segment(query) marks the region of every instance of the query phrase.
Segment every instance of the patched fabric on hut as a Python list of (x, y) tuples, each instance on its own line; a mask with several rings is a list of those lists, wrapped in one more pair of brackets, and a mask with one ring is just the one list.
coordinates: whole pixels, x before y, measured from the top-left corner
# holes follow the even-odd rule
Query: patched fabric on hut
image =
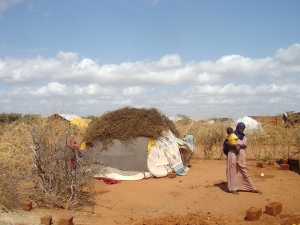
[(163, 151), (164, 152), (168, 162), (174, 172), (179, 175), (185, 175), (185, 172), (184, 167), (179, 149), (177, 139), (174, 134), (170, 131), (166, 132), (163, 132), (163, 135), (156, 140), (157, 147)]
[[(92, 147), (94, 159), (94, 163), (106, 167), (111, 167), (123, 170), (148, 173), (152, 171), (157, 177), (166, 176), (171, 171), (175, 172), (179, 175), (185, 175), (184, 165), (183, 165), (176, 136), (179, 134), (175, 127), (174, 123), (157, 110), (153, 108), (149, 109), (139, 109), (126, 107), (121, 109), (107, 113), (92, 121), (87, 128), (84, 140), (88, 149)], [(152, 148), (156, 148), (156, 152), (151, 152)], [(164, 169), (163, 166), (167, 166), (171, 169)], [(151, 164), (151, 169), (148, 168)]]

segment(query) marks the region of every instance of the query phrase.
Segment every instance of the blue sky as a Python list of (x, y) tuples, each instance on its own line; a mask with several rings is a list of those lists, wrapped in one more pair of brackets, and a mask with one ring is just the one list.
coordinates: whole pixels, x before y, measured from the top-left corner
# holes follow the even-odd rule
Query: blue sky
[(97, 115), (126, 106), (141, 108), (156, 108), (166, 115), (171, 117), (177, 114), (184, 114), (195, 119), (207, 119), (213, 117), (229, 117), (236, 118), (247, 115), (277, 115), (286, 111), (299, 110), (300, 88), (300, 1), (258, 0), (247, 1), (219, 0), (158, 0), (154, 1), (116, 0), (105, 1), (97, 0), (54, 0), (50, 1), (12, 0), (0, 0), (0, 111), (5, 112), (48, 114), (56, 113), (74, 113), (80, 116)]

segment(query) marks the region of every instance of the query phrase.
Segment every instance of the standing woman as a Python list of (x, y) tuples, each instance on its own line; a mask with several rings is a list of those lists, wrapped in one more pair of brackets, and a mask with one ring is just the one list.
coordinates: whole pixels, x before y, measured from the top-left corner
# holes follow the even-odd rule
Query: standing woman
[[(226, 140), (225, 144), (228, 146), (227, 167), (226, 173), (227, 177), (227, 183), (229, 192), (237, 195), (240, 194), (236, 191), (245, 191), (262, 194), (262, 192), (256, 189), (248, 172), (246, 165), (246, 158), (247, 138), (244, 132), (246, 127), (243, 122), (239, 122), (236, 127), (236, 130), (233, 132), (237, 135), (238, 139), (237, 144), (232, 144)], [(236, 147), (240, 145), (239, 162), (237, 164), (236, 151)]]

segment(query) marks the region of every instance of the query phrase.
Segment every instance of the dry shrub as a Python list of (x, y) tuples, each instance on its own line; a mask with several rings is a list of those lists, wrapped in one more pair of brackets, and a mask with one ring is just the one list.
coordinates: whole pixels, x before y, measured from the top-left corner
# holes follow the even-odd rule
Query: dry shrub
[[(254, 130), (251, 132), (248, 131), (247, 138), (248, 142), (247, 155), (247, 159), (254, 159), (258, 160), (263, 159), (275, 159), (288, 158), (293, 159), (300, 156), (300, 128), (291, 127), (287, 128), (283, 126), (276, 126), (268, 124), (264, 124), (261, 130)], [(210, 159), (215, 157), (220, 159), (225, 157), (222, 151), (222, 146), (226, 136), (226, 127), (230, 126), (217, 121), (211, 124), (205, 121), (196, 121), (189, 119), (176, 121), (175, 125), (181, 137), (185, 134), (190, 134), (194, 136), (196, 149), (193, 155), (193, 158), (197, 158)], [(231, 125), (235, 130), (235, 125)]]
[(224, 140), (226, 136), (226, 127), (228, 126), (218, 121), (212, 124), (207, 122), (201, 121), (196, 121), (189, 119), (184, 120), (180, 120), (175, 123), (176, 128), (179, 132), (180, 136), (182, 136), (185, 134), (194, 135), (194, 142), (196, 149), (193, 154), (193, 158), (197, 158), (212, 159), (216, 154), (219, 159), (223, 157), (222, 145)]
[(297, 148), (297, 141), (300, 137), (300, 133), (297, 129), (297, 128), (292, 127), (288, 128), (278, 127), (275, 129), (270, 129), (269, 133), (273, 132), (273, 135), (270, 135), (269, 141), (269, 145), (273, 147), (273, 151), (277, 150), (276, 153), (277, 154), (273, 153), (273, 155), (277, 155), (281, 158), (287, 158), (285, 159), (292, 157), (295, 149), (296, 146)]
[(7, 165), (1, 162), (0, 165), (0, 212), (3, 211), (7, 212), (11, 211), (15, 209), (19, 206), (20, 202), (20, 196), (16, 187), (18, 177), (14, 170), (13, 170)]
[[(75, 126), (69, 125), (69, 123), (57, 123), (44, 119), (40, 119), (31, 124), (19, 123), (7, 123), (1, 124), (0, 143), (1, 162), (0, 165), (0, 208), (6, 211), (13, 210), (18, 207), (21, 201), (30, 198), (40, 206), (59, 207), (71, 208), (77, 206), (90, 203), (90, 196), (84, 195), (81, 191), (84, 186), (93, 184), (90, 181), (92, 171), (88, 171), (88, 166), (92, 161), (91, 159), (92, 155), (87, 152), (77, 164), (77, 167), (71, 171), (70, 164), (70, 160), (73, 155), (72, 151), (66, 144), (67, 138), (73, 137), (80, 141), (85, 131)], [(27, 182), (34, 181), (35, 187), (31, 189), (29, 188), (25, 190), (22, 185)]]
[[(248, 159), (250, 156), (257, 160), (263, 158), (261, 157), (266, 156), (269, 148), (267, 147), (269, 143), (268, 140), (268, 136), (265, 131), (267, 130), (264, 128), (268, 128), (267, 129), (271, 126), (263, 126), (263, 129), (261, 130), (255, 130), (253, 131), (249, 134), (247, 134), (247, 143), (248, 141), (247, 153)], [(252, 156), (250, 153), (251, 150)], [(272, 152), (275, 153), (275, 151)]]
[(257, 131), (248, 136), (248, 147), (252, 152), (255, 159), (275, 159), (290, 158), (294, 158), (299, 152), (299, 147), (300, 133), (298, 129), (296, 128), (280, 126), (264, 125), (261, 131)]
[[(70, 148), (66, 143), (73, 137), (79, 144), (82, 139), (84, 130), (80, 129), (75, 125), (71, 125), (67, 122), (52, 120), (44, 120), (39, 121), (33, 126), (32, 133), (34, 144), (32, 148), (35, 158), (35, 173), (34, 180), (36, 184), (32, 194), (33, 201), (35, 201), (39, 206), (56, 207), (65, 208), (69, 209), (90, 203), (89, 196), (83, 195), (82, 188), (89, 183), (91, 186), (92, 172), (89, 168), (93, 160), (88, 156), (92, 156), (87, 152), (81, 159), (79, 156), (80, 151)], [(71, 167), (70, 162), (71, 158), (76, 154), (77, 161), (75, 167)]]
[(19, 206), (19, 202), (25, 197), (17, 190), (18, 183), (22, 180), (26, 179), (30, 179), (31, 171), (31, 167), (33, 163), (33, 158), (28, 149), (28, 146), (32, 144), (31, 131), (31, 126), (21, 123), (15, 122), (10, 124), (7, 123), (1, 124), (0, 143), (0, 152), (1, 156), (0, 171), (0, 205), (2, 208), (6, 208), (6, 210), (13, 210)]
[(126, 107), (120, 109), (106, 113), (100, 117), (93, 120), (87, 129), (84, 138), (87, 146), (92, 146), (97, 141), (102, 141), (104, 149), (111, 144), (114, 139), (118, 139), (125, 144), (129, 142), (134, 140), (139, 137), (147, 137), (151, 138), (156, 139), (161, 136), (164, 130), (171, 130), (177, 137), (178, 133), (173, 122), (164, 115), (154, 108), (148, 109), (141, 109)]
[(17, 123), (7, 124), (4, 126), (4, 130), (1, 136), (0, 141), (0, 149), (2, 161), (3, 165), (8, 165), (14, 169), (18, 173), (23, 176), (28, 176), (30, 173), (30, 165), (32, 165), (32, 157), (29, 153), (28, 146), (32, 145), (31, 130), (31, 126), (23, 123)]

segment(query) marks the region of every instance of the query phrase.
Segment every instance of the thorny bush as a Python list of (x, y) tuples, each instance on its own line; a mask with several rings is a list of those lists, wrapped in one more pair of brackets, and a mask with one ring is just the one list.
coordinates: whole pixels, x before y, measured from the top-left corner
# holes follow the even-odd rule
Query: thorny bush
[(33, 200), (40, 206), (57, 207), (69, 209), (90, 203), (90, 198), (82, 193), (82, 188), (87, 185), (91, 185), (92, 171), (91, 172), (90, 167), (92, 160), (90, 152), (82, 152), (79, 145), (83, 132), (83, 131), (76, 126), (58, 120), (54, 121), (42, 120), (33, 127), (32, 132), (32, 136), (34, 144), (31, 148), (34, 155), (35, 169), (33, 178), (36, 185), (32, 196)]

